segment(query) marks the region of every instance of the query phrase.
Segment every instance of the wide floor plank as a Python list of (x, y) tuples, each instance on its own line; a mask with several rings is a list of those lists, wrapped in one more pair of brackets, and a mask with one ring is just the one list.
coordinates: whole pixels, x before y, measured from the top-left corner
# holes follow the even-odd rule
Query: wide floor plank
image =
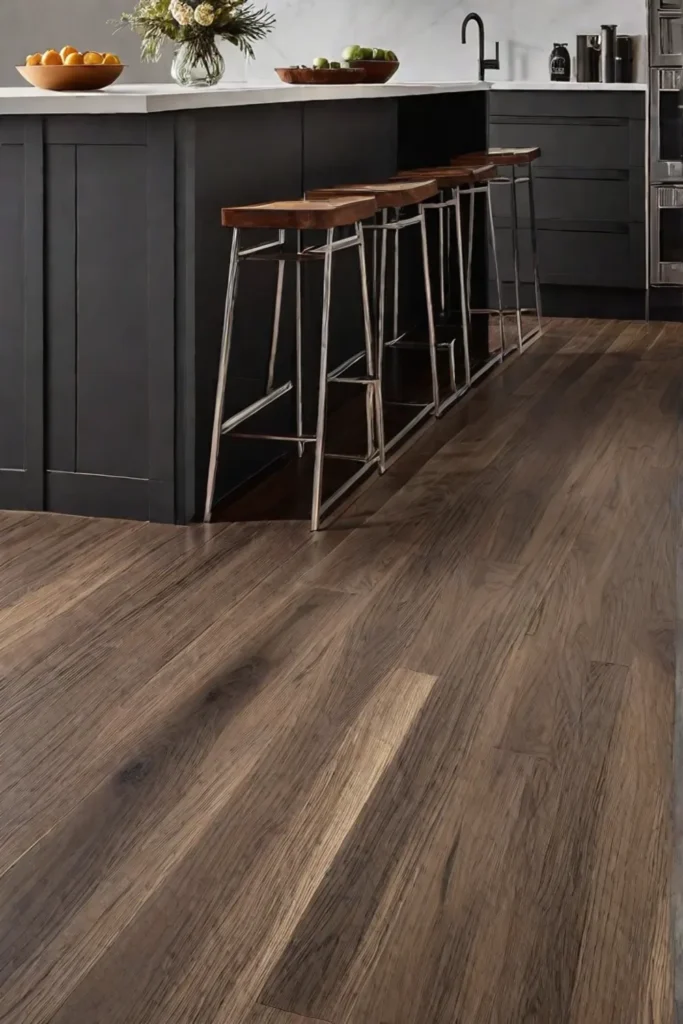
[(674, 954), (683, 994), (683, 854), (677, 853), (673, 906), (668, 885), (673, 849), (683, 836), (683, 797), (672, 824), (674, 718), (680, 765), (683, 727), (674, 681), (676, 640), (683, 635), (675, 588), (675, 562), (680, 556), (680, 384), (683, 374), (683, 328), (679, 324), (550, 320), (540, 341), (425, 430), (380, 480), (365, 486), (326, 534), (311, 536), (304, 522), (243, 522), (185, 529), (0, 511), (0, 1020), (5, 1024), (454, 1024), (674, 1024)]

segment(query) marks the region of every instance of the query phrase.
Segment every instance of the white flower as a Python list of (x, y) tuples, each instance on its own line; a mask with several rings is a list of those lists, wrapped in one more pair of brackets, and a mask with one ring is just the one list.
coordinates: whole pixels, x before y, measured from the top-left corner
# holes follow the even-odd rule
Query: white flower
[(181, 0), (174, 0), (170, 6), (170, 13), (179, 25), (184, 26), (190, 26), (193, 22), (193, 10), (191, 6)]
[(208, 2), (202, 2), (194, 9), (194, 18), (196, 23), (204, 27), (208, 27), (212, 25), (215, 19), (215, 12), (213, 6)]

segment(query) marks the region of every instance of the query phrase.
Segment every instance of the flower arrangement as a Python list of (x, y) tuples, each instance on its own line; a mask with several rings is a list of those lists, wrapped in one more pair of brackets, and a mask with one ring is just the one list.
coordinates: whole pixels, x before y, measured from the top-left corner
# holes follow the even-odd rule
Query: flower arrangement
[(183, 51), (183, 63), (188, 67), (205, 65), (207, 73), (215, 69), (217, 57), (223, 63), (216, 46), (216, 38), (225, 40), (236, 46), (247, 56), (254, 57), (253, 44), (267, 36), (275, 24), (275, 17), (264, 7), (257, 7), (248, 0), (138, 0), (133, 13), (124, 13), (121, 18), (121, 24), (130, 26), (142, 39), (142, 58), (147, 61), (159, 61), (165, 41), (170, 41)]

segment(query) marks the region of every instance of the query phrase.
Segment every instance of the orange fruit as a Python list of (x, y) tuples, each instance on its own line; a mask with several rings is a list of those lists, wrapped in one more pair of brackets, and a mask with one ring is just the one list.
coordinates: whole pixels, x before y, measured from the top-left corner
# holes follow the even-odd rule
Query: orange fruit
[(66, 56), (64, 60), (65, 65), (69, 66), (84, 65), (84, 58), (82, 54), (78, 51), (74, 51)]
[(42, 62), (42, 55), (39, 53), (35, 53), (30, 55), (26, 59), (26, 66), (40, 66)]
[(42, 55), (42, 64), (45, 66), (60, 65), (63, 63), (60, 54), (53, 49), (49, 49)]
[(71, 54), (79, 52), (77, 49), (71, 46), (65, 46), (61, 49), (60, 54), (63, 62), (66, 63), (66, 58)]
[(117, 55), (109, 53), (105, 53), (102, 63), (105, 65), (120, 65), (121, 63), (120, 59)]
[(102, 56), (99, 52), (93, 51), (87, 51), (83, 56), (83, 63), (86, 65), (98, 65), (102, 64)]

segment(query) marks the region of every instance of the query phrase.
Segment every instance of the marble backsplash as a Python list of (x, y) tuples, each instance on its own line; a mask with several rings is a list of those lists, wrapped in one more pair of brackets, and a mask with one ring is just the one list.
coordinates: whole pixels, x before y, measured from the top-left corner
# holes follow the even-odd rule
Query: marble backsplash
[[(278, 19), (274, 34), (258, 46), (257, 59), (247, 65), (233, 46), (225, 46), (226, 80), (272, 81), (274, 65), (311, 62), (316, 56), (338, 57), (345, 46), (352, 43), (390, 47), (401, 57), (400, 79), (416, 81), (438, 81), (475, 78), (477, 73), (477, 28), (471, 24), (467, 45), (461, 45), (461, 22), (468, 12), (475, 9), (485, 20), (488, 56), (493, 56), (495, 40), (500, 42), (501, 71), (487, 73), (488, 79), (547, 81), (549, 56), (553, 41), (566, 42), (573, 53), (576, 33), (598, 32), (601, 23), (617, 23), (622, 33), (643, 36), (646, 32), (646, 0), (577, 0), (573, 2), (523, 0), (421, 0), (287, 0), (265, 0)], [(108, 47), (119, 53), (129, 66), (126, 81), (169, 81), (169, 59), (156, 66), (140, 63), (138, 39), (127, 30), (114, 34), (110, 20), (133, 5), (134, 0), (17, 0), (0, 0), (0, 86), (19, 84), (14, 65), (23, 61), (26, 53), (68, 43), (83, 48)], [(647, 60), (644, 46), (640, 47), (643, 60)]]
[(247, 78), (264, 80), (276, 64), (309, 63), (317, 56), (336, 58), (347, 44), (386, 46), (396, 51), (402, 62), (400, 74), (404, 80), (437, 81), (476, 77), (478, 48), (476, 26), (470, 24), (467, 45), (461, 45), (461, 23), (466, 14), (474, 10), (483, 17), (486, 29), (487, 57), (493, 57), (495, 40), (500, 42), (501, 71), (486, 73), (489, 80), (548, 80), (548, 57), (554, 42), (566, 42), (573, 54), (576, 34), (599, 32), (601, 23), (616, 23), (623, 34), (644, 36), (647, 30), (646, 0), (583, 0), (562, 3), (557, 0), (538, 4), (538, 0), (449, 0), (356, 0), (267, 0), (279, 20), (273, 38), (259, 45), (257, 59), (247, 70)]

